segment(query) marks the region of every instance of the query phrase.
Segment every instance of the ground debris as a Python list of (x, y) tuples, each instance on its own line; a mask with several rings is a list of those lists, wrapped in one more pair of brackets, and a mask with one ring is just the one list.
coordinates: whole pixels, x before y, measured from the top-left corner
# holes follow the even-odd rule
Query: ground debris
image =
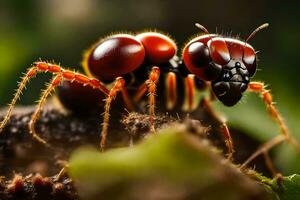
[[(125, 125), (125, 128), (134, 141), (138, 141), (151, 133), (150, 126), (150, 119), (149, 115), (145, 114), (142, 114), (134, 112), (130, 112), (122, 118), (121, 122)], [(155, 125), (156, 131), (158, 131), (163, 128), (175, 125), (182, 124), (183, 124), (186, 129), (190, 132), (195, 134), (199, 136), (207, 136), (209, 128), (208, 127), (204, 127), (199, 120), (194, 120), (188, 117), (187, 117), (183, 119), (177, 119), (171, 116), (166, 114), (167, 115), (159, 115), (155, 116)]]
[(67, 177), (64, 177), (59, 180), (55, 180), (57, 176), (49, 177), (44, 177), (39, 174), (30, 174), (25, 177), (19, 174), (15, 174), (12, 180), (6, 180), (3, 177), (0, 182), (0, 200), (17, 200), (24, 199), (29, 200), (33, 199), (50, 200), (77, 200), (78, 196), (71, 179)]
[[(19, 106), (15, 108), (10, 120), (7, 125), (0, 134), (0, 176), (4, 176), (0, 180), (0, 200), (13, 199), (60, 199), (59, 192), (65, 197), (61, 199), (77, 199), (76, 193), (71, 180), (67, 177), (57, 182), (53, 181), (56, 175), (64, 165), (60, 164), (68, 160), (72, 152), (79, 147), (84, 146), (91, 146), (98, 149), (99, 145), (101, 125), (102, 118), (101, 113), (95, 115), (83, 116), (67, 114), (59, 109), (50, 106), (42, 112), (36, 126), (37, 133), (48, 142), (46, 146), (34, 140), (28, 131), (28, 123), (35, 108), (34, 106), (29, 106), (21, 107)], [(149, 135), (149, 117), (147, 114), (119, 112), (116, 116), (112, 113), (107, 142), (107, 149), (117, 147), (122, 147), (137, 143)], [(198, 120), (192, 120), (196, 116), (186, 117), (163, 114), (157, 114), (155, 121), (155, 126), (157, 131), (165, 127), (172, 126), (175, 124), (183, 126), (191, 133), (195, 135), (199, 138), (207, 138), (217, 147), (224, 150), (223, 140), (218, 132), (219, 126), (212, 122), (207, 121), (203, 123)], [(241, 149), (249, 150), (245, 144), (247, 140), (237, 140), (243, 135), (239, 133), (236, 143), (242, 145), (235, 147), (239, 150), (237, 154), (244, 151)], [(5, 110), (0, 111), (0, 120), (5, 115)], [(41, 193), (46, 196), (40, 196)]]

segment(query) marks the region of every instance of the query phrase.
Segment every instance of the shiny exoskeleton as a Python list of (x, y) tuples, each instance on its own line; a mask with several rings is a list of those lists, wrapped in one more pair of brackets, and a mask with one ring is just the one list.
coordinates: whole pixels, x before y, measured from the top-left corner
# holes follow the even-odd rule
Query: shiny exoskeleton
[[(232, 139), (225, 120), (214, 111), (210, 103), (215, 97), (227, 106), (232, 106), (239, 102), (246, 90), (260, 94), (270, 114), (280, 127), (282, 135), (276, 138), (253, 154), (248, 162), (258, 155), (263, 153), (276, 144), (284, 140), (290, 143), (300, 152), (299, 146), (290, 135), (282, 117), (274, 105), (271, 93), (266, 89), (264, 84), (260, 82), (249, 82), (256, 72), (257, 62), (255, 49), (247, 42), (260, 30), (269, 24), (264, 24), (253, 31), (245, 41), (216, 34), (211, 34), (201, 25), (195, 24), (205, 33), (194, 38), (186, 44), (180, 57), (177, 56), (177, 47), (174, 41), (167, 35), (155, 32), (146, 32), (138, 34), (120, 34), (112, 35), (102, 39), (93, 45), (85, 52), (82, 64), (87, 75), (82, 74), (67, 70), (56, 64), (39, 61), (34, 63), (23, 78), (8, 110), (7, 114), (0, 125), (0, 130), (4, 127), (10, 117), (13, 107), (29, 80), (39, 72), (49, 72), (53, 74), (53, 78), (42, 95), (29, 124), (29, 129), (32, 136), (40, 142), (45, 143), (47, 142), (39, 137), (35, 130), (35, 123), (48, 96), (54, 88), (61, 85), (58, 91), (58, 97), (65, 106), (74, 112), (86, 112), (96, 107), (97, 101), (104, 109), (100, 147), (104, 149), (109, 124), (110, 108), (114, 100), (120, 92), (125, 107), (129, 110), (136, 110), (136, 105), (140, 106), (141, 99), (148, 92), (149, 113), (151, 130), (155, 133), (155, 117), (156, 93), (160, 100), (164, 100), (166, 109), (175, 110), (180, 107), (185, 111), (189, 112), (197, 108), (199, 104), (196, 99), (196, 91), (207, 89), (213, 94), (203, 99), (203, 104), (216, 118), (221, 124), (230, 159), (234, 151)], [(157, 92), (157, 85), (161, 86)]]
[(248, 87), (248, 83), (250, 82), (250, 78), (255, 74), (256, 68), (256, 54), (253, 47), (248, 44), (237, 39), (223, 37), (216, 35), (204, 35), (194, 39), (183, 49), (183, 59), (189, 71), (202, 80), (211, 81), (212, 90), (219, 100), (227, 106), (234, 106), (241, 98), (243, 93)]

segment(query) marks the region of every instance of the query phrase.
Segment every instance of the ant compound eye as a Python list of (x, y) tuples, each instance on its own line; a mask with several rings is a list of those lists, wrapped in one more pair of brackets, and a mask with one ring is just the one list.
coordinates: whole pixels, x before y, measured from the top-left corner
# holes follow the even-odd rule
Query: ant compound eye
[(209, 54), (209, 50), (207, 46), (200, 42), (194, 42), (196, 43), (192, 43), (188, 48), (188, 55), (189, 57), (184, 60), (190, 59), (189, 60), (189, 64), (193, 66), (191, 67), (199, 68), (207, 66), (211, 60)]
[(247, 69), (249, 73), (250, 77), (251, 77), (255, 74), (256, 70), (256, 54), (253, 48), (247, 45), (245, 45), (244, 49), (243, 58), (243, 62), (244, 62)]
[(208, 42), (208, 46), (210, 54), (211, 59), (216, 63), (220, 65), (225, 65), (229, 62), (231, 58), (230, 59), (230, 54), (226, 43), (224, 39), (222, 38), (213, 38)]
[(217, 78), (222, 70), (222, 66), (216, 63), (212, 62), (211, 58), (210, 57), (209, 49), (206, 45), (201, 42), (193, 42), (185, 47), (183, 51), (183, 59), (184, 63), (189, 71), (194, 74), (199, 78), (203, 80), (213, 80)]

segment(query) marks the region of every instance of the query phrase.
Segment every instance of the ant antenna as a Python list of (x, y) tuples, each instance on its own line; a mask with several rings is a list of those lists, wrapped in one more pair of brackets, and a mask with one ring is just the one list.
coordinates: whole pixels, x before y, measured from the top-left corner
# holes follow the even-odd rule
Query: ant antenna
[(263, 29), (268, 27), (270, 25), (267, 23), (265, 23), (261, 25), (252, 32), (248, 37), (245, 42), (247, 43), (257, 32)]
[(205, 33), (208, 34), (210, 34), (208, 30), (202, 25), (198, 23), (195, 23), (195, 26)]

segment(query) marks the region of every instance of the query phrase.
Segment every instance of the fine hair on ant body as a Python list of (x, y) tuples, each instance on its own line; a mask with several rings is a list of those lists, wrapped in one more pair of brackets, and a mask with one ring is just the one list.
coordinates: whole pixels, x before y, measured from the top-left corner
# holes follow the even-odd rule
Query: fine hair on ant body
[[(234, 106), (241, 98), (245, 91), (255, 92), (260, 95), (267, 108), (269, 115), (277, 122), (281, 134), (275, 137), (260, 147), (241, 167), (244, 167), (259, 155), (265, 153), (274, 146), (284, 141), (290, 144), (300, 153), (300, 147), (296, 140), (291, 136), (283, 118), (278, 111), (273, 102), (273, 97), (263, 82), (251, 82), (250, 79), (254, 76), (257, 66), (256, 52), (248, 42), (260, 30), (267, 27), (267, 22), (254, 30), (245, 41), (210, 33), (203, 25), (195, 24), (204, 34), (197, 36), (188, 42), (183, 49), (181, 59), (176, 56), (177, 48), (175, 42), (169, 37), (163, 34), (155, 32), (145, 32), (137, 34), (116, 34), (102, 39), (93, 45), (86, 52), (82, 61), (83, 67), (87, 75), (68, 70), (56, 64), (41, 61), (34, 62), (20, 82), (16, 93), (0, 126), (1, 131), (10, 118), (13, 109), (27, 83), (40, 72), (48, 72), (54, 75), (38, 102), (37, 107), (31, 118), (29, 125), (30, 134), (38, 141), (46, 145), (46, 141), (36, 133), (35, 124), (46, 101), (51, 92), (60, 84), (78, 84), (82, 86), (88, 86), (100, 92), (99, 102), (104, 100), (104, 111), (101, 134), (100, 147), (104, 151), (109, 125), (111, 104), (119, 92), (124, 102), (126, 109), (130, 111), (135, 110), (134, 105), (138, 104), (143, 96), (148, 93), (149, 112), (151, 132), (155, 133), (155, 110), (157, 86), (160, 81), (164, 81), (165, 89), (164, 95), (166, 99), (165, 105), (168, 111), (174, 109), (180, 103), (179, 98), (183, 99), (183, 111), (191, 112), (201, 105), (208, 109), (220, 123), (227, 149), (228, 156), (230, 160), (234, 152), (234, 145), (225, 119), (212, 108), (211, 101), (217, 99), (226, 106)], [(201, 104), (195, 101), (195, 92), (206, 89), (212, 94), (208, 97), (204, 97)], [(178, 80), (184, 84), (184, 91), (179, 91), (177, 87)], [(77, 87), (70, 87), (71, 92), (76, 93)], [(128, 91), (129, 86), (134, 89), (132, 93)], [(199, 87), (199, 82), (203, 83), (205, 87)], [(60, 100), (64, 98), (59, 95)], [(127, 79), (134, 76), (134, 79)]]

